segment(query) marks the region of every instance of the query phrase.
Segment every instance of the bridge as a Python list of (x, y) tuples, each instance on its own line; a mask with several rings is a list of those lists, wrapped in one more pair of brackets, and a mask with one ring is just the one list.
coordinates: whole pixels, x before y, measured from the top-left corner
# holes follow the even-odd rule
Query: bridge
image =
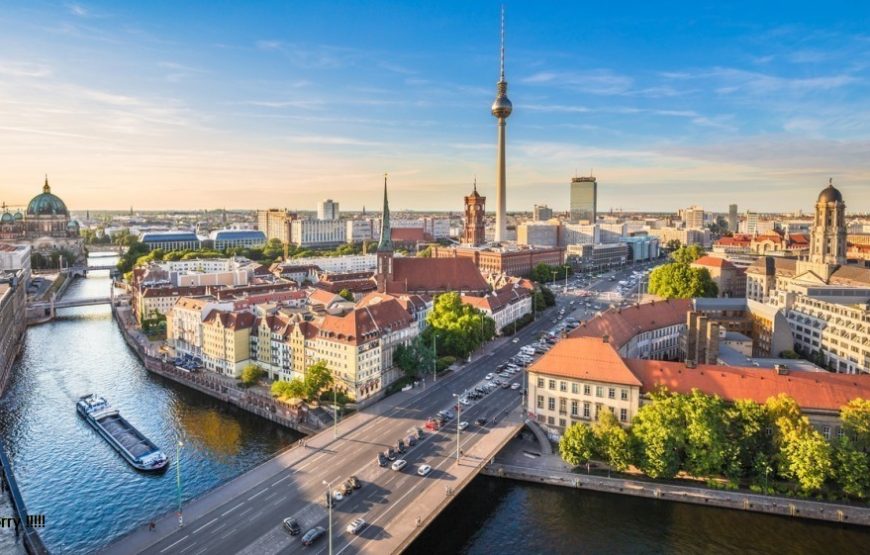
[[(330, 514), (325, 505), (325, 495), (353, 474), (361, 480), (362, 488), (333, 505), (332, 531), (310, 548), (315, 553), (325, 553), (331, 543), (330, 553), (400, 553), (427, 526), (523, 427), (522, 391), (498, 388), (481, 399), (461, 408), (460, 416), (448, 422), (441, 430), (425, 433), (425, 437), (403, 456), (408, 463), (401, 472), (377, 466), (375, 457), (440, 410), (454, 407), (455, 396), (483, 381), (486, 374), (518, 352), (520, 346), (533, 340), (551, 321), (541, 317), (518, 333), (519, 343), (504, 341), (454, 374), (389, 397), (340, 422), (335, 435), (332, 429), (320, 432), (247, 473), (182, 506), (182, 527), (175, 512), (157, 519), (155, 532), (142, 526), (105, 549), (107, 554), (146, 553), (150, 554), (185, 553), (189, 555), (215, 553), (269, 554), (302, 552), (301, 542), (282, 528), (282, 518), (294, 517), (305, 531), (317, 525), (329, 529)], [(369, 524), (359, 535), (345, 533), (346, 525), (359, 516)], [(427, 476), (419, 476), (416, 471), (424, 463), (433, 468)], [(463, 420), (470, 425), (460, 433), (456, 425)], [(486, 419), (482, 426), (476, 422), (477, 418)]]

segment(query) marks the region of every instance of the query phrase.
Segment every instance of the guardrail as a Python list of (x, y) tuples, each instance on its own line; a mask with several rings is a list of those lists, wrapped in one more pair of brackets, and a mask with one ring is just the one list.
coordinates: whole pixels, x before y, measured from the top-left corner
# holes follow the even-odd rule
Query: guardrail
[[(34, 527), (19, 490), (12, 469), (11, 464), (6, 454), (4, 444), (0, 438), (0, 467), (2, 467), (2, 476), (0, 476), (0, 490), (8, 489), (16, 516), (20, 520), (16, 521), (16, 534), (21, 528), (23, 535), (23, 543), (27, 552), (32, 555), (47, 555), (49, 552), (38, 533)], [(44, 517), (42, 517), (41, 525), (44, 525)]]

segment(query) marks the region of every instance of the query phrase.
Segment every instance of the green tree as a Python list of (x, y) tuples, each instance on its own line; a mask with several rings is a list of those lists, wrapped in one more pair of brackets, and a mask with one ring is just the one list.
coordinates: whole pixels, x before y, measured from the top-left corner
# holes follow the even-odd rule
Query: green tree
[(430, 258), (432, 257), (432, 247), (433, 246), (429, 245), (417, 252), (417, 257)]
[(670, 258), (675, 262), (681, 264), (690, 264), (704, 255), (705, 251), (698, 245), (691, 245), (679, 248), (670, 255)]
[(801, 488), (806, 492), (816, 491), (821, 489), (827, 479), (833, 475), (833, 464), (831, 446), (818, 431), (810, 427), (791, 431), (785, 438), (783, 446), (784, 462), (784, 476), (796, 480)]
[(566, 429), (559, 443), (559, 453), (563, 460), (570, 465), (577, 466), (588, 461), (595, 455), (597, 448), (596, 438), (591, 428), (587, 425), (583, 423), (574, 423)]
[(870, 455), (866, 452), (857, 448), (854, 443), (848, 436), (844, 436), (834, 445), (833, 458), (834, 467), (833, 472), (837, 483), (845, 494), (861, 499), (866, 498), (870, 489)]
[(771, 437), (768, 431), (773, 425), (770, 415), (764, 406), (749, 400), (738, 400), (725, 409), (726, 431), (729, 445), (725, 455), (725, 474), (732, 479), (747, 476), (753, 477), (756, 483), (762, 483), (772, 466), (775, 451)]
[(600, 410), (597, 419), (592, 426), (598, 456), (605, 461), (615, 470), (623, 471), (632, 463), (629, 433), (622, 427), (614, 414), (609, 410)]
[(685, 435), (686, 439), (685, 450), (686, 456), (684, 464), (684, 469), (694, 476), (703, 477), (719, 475), (725, 470), (726, 450), (728, 446), (725, 424), (725, 403), (717, 396), (707, 395), (696, 389), (684, 398), (684, 406), (686, 422)]
[(305, 373), (304, 384), (305, 398), (309, 400), (316, 399), (320, 392), (333, 385), (333, 377), (332, 372), (328, 367), (325, 362), (321, 360), (308, 367)]
[(841, 408), (840, 420), (846, 433), (853, 441), (856, 447), (866, 451), (870, 448), (870, 399), (855, 398)]
[(656, 268), (650, 273), (649, 292), (667, 299), (675, 298), (715, 297), (718, 293), (718, 288), (706, 268), (694, 268), (685, 263), (673, 262)]
[(467, 304), (462, 303), (459, 293), (449, 292), (438, 296), (430, 313), (427, 318), (429, 326), (424, 333), (424, 340), (427, 345), (431, 345), (435, 336), (439, 353), (465, 357), (482, 344), (495, 336), (495, 322), (481, 311)]
[(340, 291), (339, 291), (338, 295), (348, 301), (353, 302), (354, 300), (353, 293), (352, 295), (351, 291), (345, 288)]
[(434, 354), (431, 345), (426, 345), (422, 336), (418, 335), (409, 345), (399, 345), (394, 352), (394, 363), (401, 368), (407, 376), (415, 377), (420, 373), (430, 372), (433, 367)]
[(644, 473), (653, 478), (673, 478), (682, 466), (686, 441), (685, 402), (681, 395), (668, 393), (665, 389), (651, 393), (652, 401), (640, 408), (633, 421), (632, 433), (636, 443), (636, 459), (639, 467)]
[(680, 240), (676, 239), (672, 239), (668, 241), (667, 241), (664, 247), (664, 250), (669, 251), (674, 251), (680, 248), (681, 244)]
[(296, 378), (290, 381), (277, 381), (272, 384), (271, 389), (271, 394), (283, 400), (298, 399), (300, 400), (305, 398), (305, 386), (303, 380)]
[(243, 369), (241, 373), (240, 380), (245, 386), (251, 386), (257, 383), (259, 379), (265, 375), (265, 371), (255, 364), (248, 364)]
[(550, 307), (556, 305), (556, 299), (551, 289), (543, 285), (539, 286), (544, 303), (545, 307)]

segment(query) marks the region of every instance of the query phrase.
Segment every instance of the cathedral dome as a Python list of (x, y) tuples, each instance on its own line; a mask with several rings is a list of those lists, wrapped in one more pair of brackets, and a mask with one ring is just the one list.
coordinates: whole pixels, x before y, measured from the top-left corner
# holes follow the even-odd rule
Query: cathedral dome
[(19, 209), (13, 216), (15, 221), (19, 221), (23, 220), (24, 217), (22, 213), (21, 213)]
[(27, 208), (27, 214), (30, 216), (56, 215), (68, 215), (67, 208), (62, 200), (51, 192), (50, 187), (46, 178), (42, 194), (38, 195), (31, 200)]
[(12, 223), (14, 222), (14, 218), (12, 214), (8, 212), (4, 212), (0, 218), (0, 223)]
[(817, 202), (824, 202), (828, 203), (833, 202), (843, 202), (843, 197), (839, 190), (832, 185), (832, 181), (829, 181), (829, 185), (824, 189), (820, 193)]

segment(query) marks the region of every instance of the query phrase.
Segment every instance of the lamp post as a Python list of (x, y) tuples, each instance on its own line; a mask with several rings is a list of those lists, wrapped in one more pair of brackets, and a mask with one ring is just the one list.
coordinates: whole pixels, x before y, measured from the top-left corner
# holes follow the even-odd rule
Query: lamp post
[(333, 378), (333, 396), (334, 400), (333, 404), (334, 422), (333, 430), (334, 434), (334, 438), (338, 438), (337, 427), (338, 418), (337, 403), (337, 386)]
[(457, 399), (456, 408), (457, 406), (456, 425), (456, 460), (458, 461), (460, 457), (460, 432), (461, 410), (462, 403), (459, 400), (459, 395), (454, 393), (453, 397)]
[(176, 443), (176, 481), (177, 491), (178, 513), (178, 523), (179, 527), (183, 527), (182, 499), (181, 478), (180, 468), (181, 464), (180, 453), (184, 443), (179, 439)]
[(565, 271), (565, 293), (567, 293), (568, 281), (569, 264), (568, 266), (567, 263), (564, 267)]
[(433, 330), (433, 386), (437, 381), (437, 335)]
[(333, 555), (333, 542), (332, 519), (332, 508), (333, 502), (331, 488), (331, 482), (327, 482), (326, 480), (321, 481), (326, 487), (326, 499), (328, 510), (328, 526), (329, 542), (328, 551), (329, 555)]

